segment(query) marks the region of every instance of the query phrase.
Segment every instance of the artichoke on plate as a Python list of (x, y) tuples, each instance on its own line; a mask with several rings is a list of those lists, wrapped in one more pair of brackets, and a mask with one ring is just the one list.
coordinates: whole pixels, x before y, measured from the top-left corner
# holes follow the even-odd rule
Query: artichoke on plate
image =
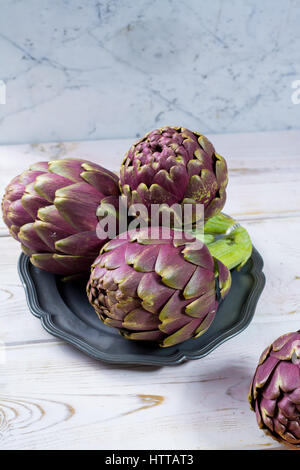
[[(143, 203), (148, 208), (148, 218), (150, 218), (149, 210), (152, 204), (164, 204), (168, 206), (190, 204), (194, 206), (201, 203), (204, 207), (204, 219), (207, 220), (220, 212), (225, 204), (226, 196), (226, 188), (228, 180), (226, 160), (216, 153), (212, 144), (205, 136), (181, 127), (165, 127), (148, 133), (130, 148), (122, 162), (120, 174), (120, 187), (122, 192), (128, 199), (128, 205)], [(193, 213), (193, 218), (197, 217)]]
[[(100, 318), (106, 325), (117, 328), (123, 336), (129, 339), (157, 341), (163, 347), (172, 346), (193, 337), (198, 337), (208, 329), (214, 319), (220, 300), (224, 298), (230, 289), (231, 277), (229, 269), (246, 261), (245, 254), (238, 250), (231, 238), (224, 246), (224, 240), (218, 240), (212, 243), (214, 253), (219, 255), (219, 259), (211, 255), (208, 247), (201, 242), (196, 250), (191, 241), (191, 236), (181, 235), (180, 239), (175, 235), (175, 231), (169, 230), (168, 237), (161, 226), (153, 239), (147, 227), (138, 231), (133, 230), (108, 242), (93, 264), (90, 279), (87, 286), (88, 299)], [(221, 262), (223, 251), (227, 262), (227, 266)], [(246, 231), (246, 243), (250, 242)], [(228, 252), (228, 247), (233, 245), (232, 251)], [(247, 251), (247, 260), (252, 252)]]
[(250, 387), (249, 400), (251, 408), (255, 411), (259, 427), (276, 440), (293, 448), (300, 449), (300, 331), (291, 333), (282, 336), (272, 343), (262, 354), (252, 382)]
[(73, 275), (89, 270), (102, 245), (108, 240), (98, 238), (96, 231), (98, 218), (96, 214), (100, 204), (109, 203), (117, 208), (119, 197), (119, 178), (114, 174), (100, 166), (89, 161), (72, 159), (35, 163), (29, 169), (13, 179), (6, 189), (2, 202), (3, 218), (12, 236), (19, 241), (24, 252), (29, 255), (32, 263), (37, 267), (56, 274), (67, 275)]

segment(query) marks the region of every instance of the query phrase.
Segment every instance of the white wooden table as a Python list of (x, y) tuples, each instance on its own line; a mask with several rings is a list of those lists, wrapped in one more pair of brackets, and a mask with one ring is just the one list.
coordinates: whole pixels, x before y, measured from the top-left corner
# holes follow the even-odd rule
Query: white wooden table
[[(17, 273), (17, 262), (20, 251), (18, 243), (8, 236), (8, 232), (2, 221), (0, 228), (1, 259), (0, 288), (0, 448), (5, 449), (266, 449), (279, 449), (279, 444), (267, 437), (257, 426), (254, 413), (249, 410), (247, 399), (248, 387), (261, 351), (273, 340), (282, 334), (300, 329), (299, 291), (300, 287), (300, 131), (275, 133), (227, 135), (210, 136), (218, 152), (226, 157), (230, 172), (228, 195), (225, 211), (243, 222), (249, 231), (254, 244), (263, 256), (267, 282), (252, 323), (244, 332), (221, 346), (205, 358), (173, 367), (156, 368), (111, 366), (91, 359), (43, 330), (39, 321), (30, 314), (26, 304), (23, 288)], [(120, 140), (81, 143), (51, 144), (0, 147), (0, 185), (1, 192), (10, 179), (36, 161), (70, 156), (91, 159), (117, 171), (123, 155), (132, 141)]]

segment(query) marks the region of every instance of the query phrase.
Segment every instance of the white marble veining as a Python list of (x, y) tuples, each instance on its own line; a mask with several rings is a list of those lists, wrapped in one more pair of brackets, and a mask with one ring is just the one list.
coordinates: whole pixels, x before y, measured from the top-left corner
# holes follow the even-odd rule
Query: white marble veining
[(0, 104), (0, 143), (10, 143), (136, 137), (153, 128), (168, 124), (179, 124), (208, 133), (273, 130), (299, 128), (300, 106), (291, 103), (292, 81), (300, 78), (300, 0), (263, 0), (141, 0), (0, 0), (0, 79), (5, 81), (7, 89), (6, 104)]

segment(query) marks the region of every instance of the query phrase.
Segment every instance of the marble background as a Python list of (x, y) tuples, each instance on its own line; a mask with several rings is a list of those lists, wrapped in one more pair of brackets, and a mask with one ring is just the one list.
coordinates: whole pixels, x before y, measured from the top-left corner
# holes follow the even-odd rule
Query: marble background
[(300, 78), (300, 0), (292, 0), (59, 0), (0, 0), (0, 79), (5, 81), (7, 89), (6, 104), (0, 104), (0, 143), (11, 143), (132, 137), (138, 136), (151, 129), (168, 124), (182, 125), (208, 133), (222, 133), (300, 128), (300, 105), (291, 104), (292, 81)]

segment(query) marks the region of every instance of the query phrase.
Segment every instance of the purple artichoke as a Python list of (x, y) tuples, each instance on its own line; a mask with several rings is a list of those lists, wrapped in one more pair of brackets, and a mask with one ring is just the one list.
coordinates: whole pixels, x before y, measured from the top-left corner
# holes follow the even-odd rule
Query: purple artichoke
[(30, 256), (33, 264), (40, 268), (53, 273), (64, 275), (71, 275), (87, 271), (98, 253), (101, 247), (107, 240), (102, 240), (97, 237), (96, 228), (98, 221), (96, 213), (100, 204), (104, 202), (110, 203), (117, 207), (119, 195), (119, 180), (117, 176), (100, 166), (85, 160), (66, 159), (62, 160), (36, 163), (20, 175), (13, 179), (7, 188), (2, 202), (3, 218), (12, 236), (21, 243), (23, 251)]
[(251, 408), (255, 411), (259, 427), (279, 442), (295, 448), (300, 449), (300, 331), (288, 334), (282, 336), (272, 343), (262, 354), (251, 385), (249, 395), (249, 400)]
[(147, 134), (131, 147), (127, 153), (121, 166), (120, 177), (120, 187), (122, 192), (128, 199), (128, 204), (143, 203), (149, 211), (151, 204), (166, 204), (170, 207), (174, 204), (204, 204), (204, 219), (206, 220), (219, 213), (225, 204), (226, 196), (226, 189), (228, 178), (225, 159), (216, 153), (213, 146), (206, 137), (196, 132), (192, 132), (182, 127), (165, 127), (153, 131)]
[(230, 289), (231, 278), (229, 269), (211, 256), (207, 246), (203, 245), (196, 249), (189, 243), (192, 239), (184, 237), (180, 240), (174, 237), (174, 232), (172, 231), (167, 239), (160, 228), (157, 238), (149, 238), (149, 229), (145, 228), (137, 232), (133, 230), (126, 233), (126, 240), (123, 234), (110, 241), (103, 247), (102, 252), (94, 262), (87, 290), (88, 298), (101, 320), (107, 325), (119, 329), (122, 335), (129, 339), (158, 341), (162, 347), (172, 346), (193, 337), (198, 337), (208, 329), (214, 319), (220, 298), (224, 297)]

